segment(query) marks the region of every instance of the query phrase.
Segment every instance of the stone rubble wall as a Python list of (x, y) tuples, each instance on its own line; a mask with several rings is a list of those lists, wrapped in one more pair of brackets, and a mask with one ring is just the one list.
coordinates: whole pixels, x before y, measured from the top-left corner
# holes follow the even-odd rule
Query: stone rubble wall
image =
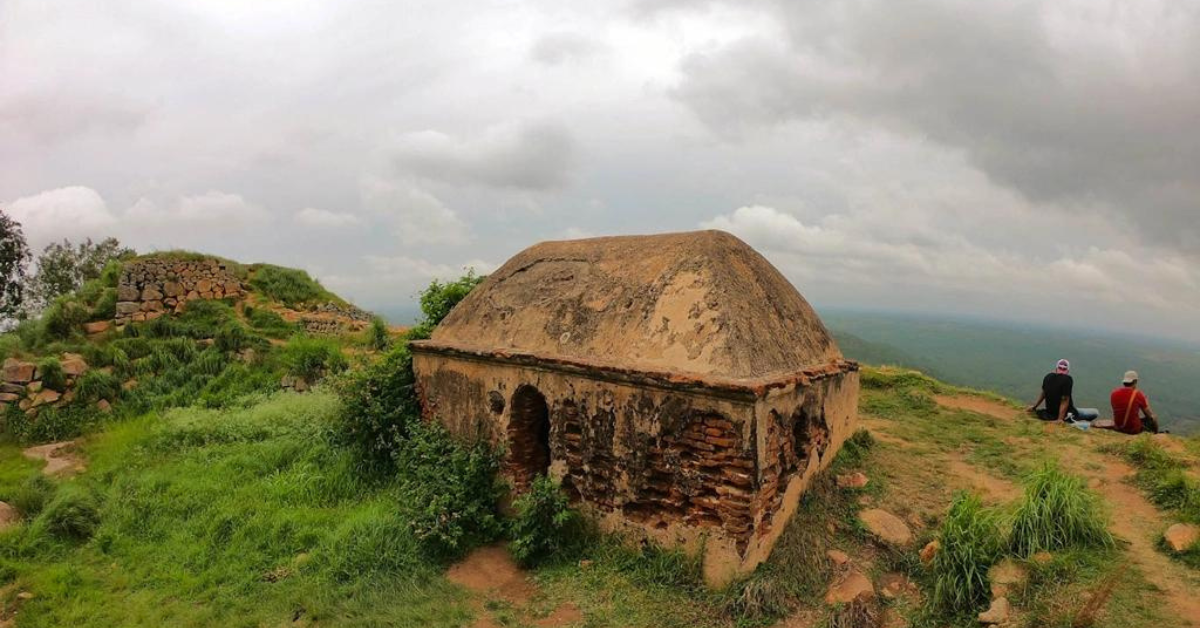
[[(45, 386), (42, 381), (42, 374), (36, 364), (12, 358), (6, 359), (0, 373), (0, 413), (7, 410), (10, 405), (14, 404), (28, 415), (35, 416), (43, 406), (62, 407), (75, 400), (74, 390), (77, 379), (90, 369), (83, 357), (77, 354), (65, 353), (59, 358), (65, 378), (64, 390), (54, 390)], [(108, 401), (101, 400), (97, 405), (103, 411), (108, 411), (112, 408)]]
[(227, 263), (214, 259), (190, 261), (161, 258), (150, 258), (126, 264), (119, 279), (115, 324), (120, 325), (151, 320), (170, 312), (180, 313), (188, 300), (242, 298), (246, 293), (246, 286)]

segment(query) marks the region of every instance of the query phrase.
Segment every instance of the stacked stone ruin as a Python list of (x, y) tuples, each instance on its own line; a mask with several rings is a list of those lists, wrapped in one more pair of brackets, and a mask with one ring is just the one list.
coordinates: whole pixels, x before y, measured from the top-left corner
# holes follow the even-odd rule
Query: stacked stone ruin
[(181, 313), (186, 302), (203, 299), (241, 299), (245, 294), (246, 288), (230, 264), (216, 259), (196, 260), (178, 260), (165, 256), (133, 261), (125, 265), (119, 280), (115, 322), (118, 326), (133, 322), (141, 322), (155, 319), (169, 312)]
[[(13, 358), (6, 359), (0, 372), (0, 412), (7, 411), (13, 404), (30, 416), (36, 415), (44, 407), (62, 407), (72, 402), (75, 398), (75, 383), (90, 368), (83, 357), (77, 354), (65, 353), (59, 358), (65, 380), (62, 390), (55, 390), (45, 385), (42, 380), (44, 375), (37, 364)], [(97, 405), (103, 412), (111, 409), (108, 401), (100, 400)]]

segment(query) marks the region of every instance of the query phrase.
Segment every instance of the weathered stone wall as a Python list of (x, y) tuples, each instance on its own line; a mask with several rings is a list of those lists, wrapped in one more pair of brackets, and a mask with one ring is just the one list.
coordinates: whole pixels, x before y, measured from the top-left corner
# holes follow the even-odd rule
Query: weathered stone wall
[(517, 401), (531, 387), (544, 399), (548, 417), (549, 473), (563, 481), (564, 488), (596, 517), (604, 529), (629, 532), (697, 552), (703, 547), (706, 579), (716, 586), (751, 570), (766, 558), (812, 477), (828, 464), (853, 427), (857, 400), (857, 372), (841, 372), (759, 395), (748, 391), (686, 389), (649, 381), (630, 371), (615, 378), (600, 370), (590, 374), (568, 373), (553, 367), (467, 359), (418, 350), (413, 357), (424, 414), (442, 422), (460, 439), (506, 445), (508, 452), (504, 473), (519, 492), (531, 478), (527, 457), (536, 443)]
[[(65, 385), (62, 390), (55, 390), (45, 386), (42, 380), (43, 374), (35, 363), (9, 358), (4, 361), (0, 376), (0, 413), (14, 404), (27, 414), (33, 416), (46, 406), (61, 407), (75, 400), (75, 385), (79, 377), (90, 368), (83, 357), (77, 354), (65, 353), (61, 355), (60, 361), (65, 379)], [(112, 408), (107, 400), (99, 400), (98, 407), (103, 411), (108, 411)]]
[(126, 264), (120, 276), (115, 321), (117, 325), (154, 319), (168, 312), (180, 312), (187, 301), (205, 299), (241, 298), (247, 291), (236, 273), (224, 262), (214, 259), (194, 261), (178, 260), (164, 257), (142, 259)]

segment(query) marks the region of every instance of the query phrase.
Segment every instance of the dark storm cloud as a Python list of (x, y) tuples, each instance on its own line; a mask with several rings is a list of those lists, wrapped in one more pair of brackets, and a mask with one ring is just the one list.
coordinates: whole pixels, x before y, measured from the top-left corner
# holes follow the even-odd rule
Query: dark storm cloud
[(877, 0), (852, 3), (763, 3), (762, 8), (778, 16), (786, 37), (750, 37), (714, 51), (693, 54), (682, 62), (683, 78), (675, 94), (716, 131), (737, 136), (752, 126), (846, 116), (875, 122), (959, 149), (994, 180), (1017, 190), (1033, 201), (1111, 212), (1132, 222), (1143, 237), (1200, 253), (1200, 78), (1200, 4), (1142, 2), (1078, 3), (984, 3), (960, 1), (889, 2)]

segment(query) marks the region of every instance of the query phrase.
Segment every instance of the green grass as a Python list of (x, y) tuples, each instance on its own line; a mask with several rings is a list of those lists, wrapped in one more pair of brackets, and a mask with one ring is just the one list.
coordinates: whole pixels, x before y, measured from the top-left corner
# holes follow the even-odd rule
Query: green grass
[[(22, 626), (211, 626), (287, 625), (295, 618), (322, 624), (459, 626), (470, 614), (462, 593), (441, 579), (439, 564), (426, 560), (403, 512), (404, 496), (393, 483), (366, 483), (355, 471), (349, 451), (330, 445), (325, 433), (339, 405), (331, 394), (279, 395), (245, 410), (175, 410), (160, 419), (148, 418), (116, 425), (91, 440), (85, 450), (92, 466), (86, 477), (64, 484), (36, 521), (0, 538), (0, 571), (36, 596), (21, 607)], [(0, 491), (18, 491), (25, 470), (6, 459), (0, 465)]]
[(1167, 451), (1149, 435), (1142, 435), (1128, 443), (1115, 444), (1106, 448), (1108, 452), (1124, 456), (1138, 470), (1134, 481), (1158, 507), (1173, 513), (1181, 521), (1200, 524), (1200, 483), (1188, 473), (1185, 462)]
[(345, 303), (341, 299), (326, 289), (308, 275), (305, 271), (266, 264), (259, 264), (252, 267), (249, 281), (252, 288), (268, 298), (294, 308), (324, 302)]
[(949, 615), (970, 615), (985, 607), (990, 597), (988, 571), (1001, 557), (1004, 547), (999, 514), (984, 507), (979, 497), (962, 492), (955, 499), (938, 533), (940, 549), (936, 554), (931, 567), (933, 582), (931, 603)]
[(1112, 548), (1115, 542), (1108, 528), (1108, 519), (1099, 498), (1088, 489), (1080, 478), (1063, 472), (1056, 465), (1048, 464), (1033, 473), (1026, 479), (1023, 499), (1019, 503), (1013, 516), (1010, 546), (1015, 555), (1027, 557), (1042, 551), (1053, 552), (1070, 548)]

